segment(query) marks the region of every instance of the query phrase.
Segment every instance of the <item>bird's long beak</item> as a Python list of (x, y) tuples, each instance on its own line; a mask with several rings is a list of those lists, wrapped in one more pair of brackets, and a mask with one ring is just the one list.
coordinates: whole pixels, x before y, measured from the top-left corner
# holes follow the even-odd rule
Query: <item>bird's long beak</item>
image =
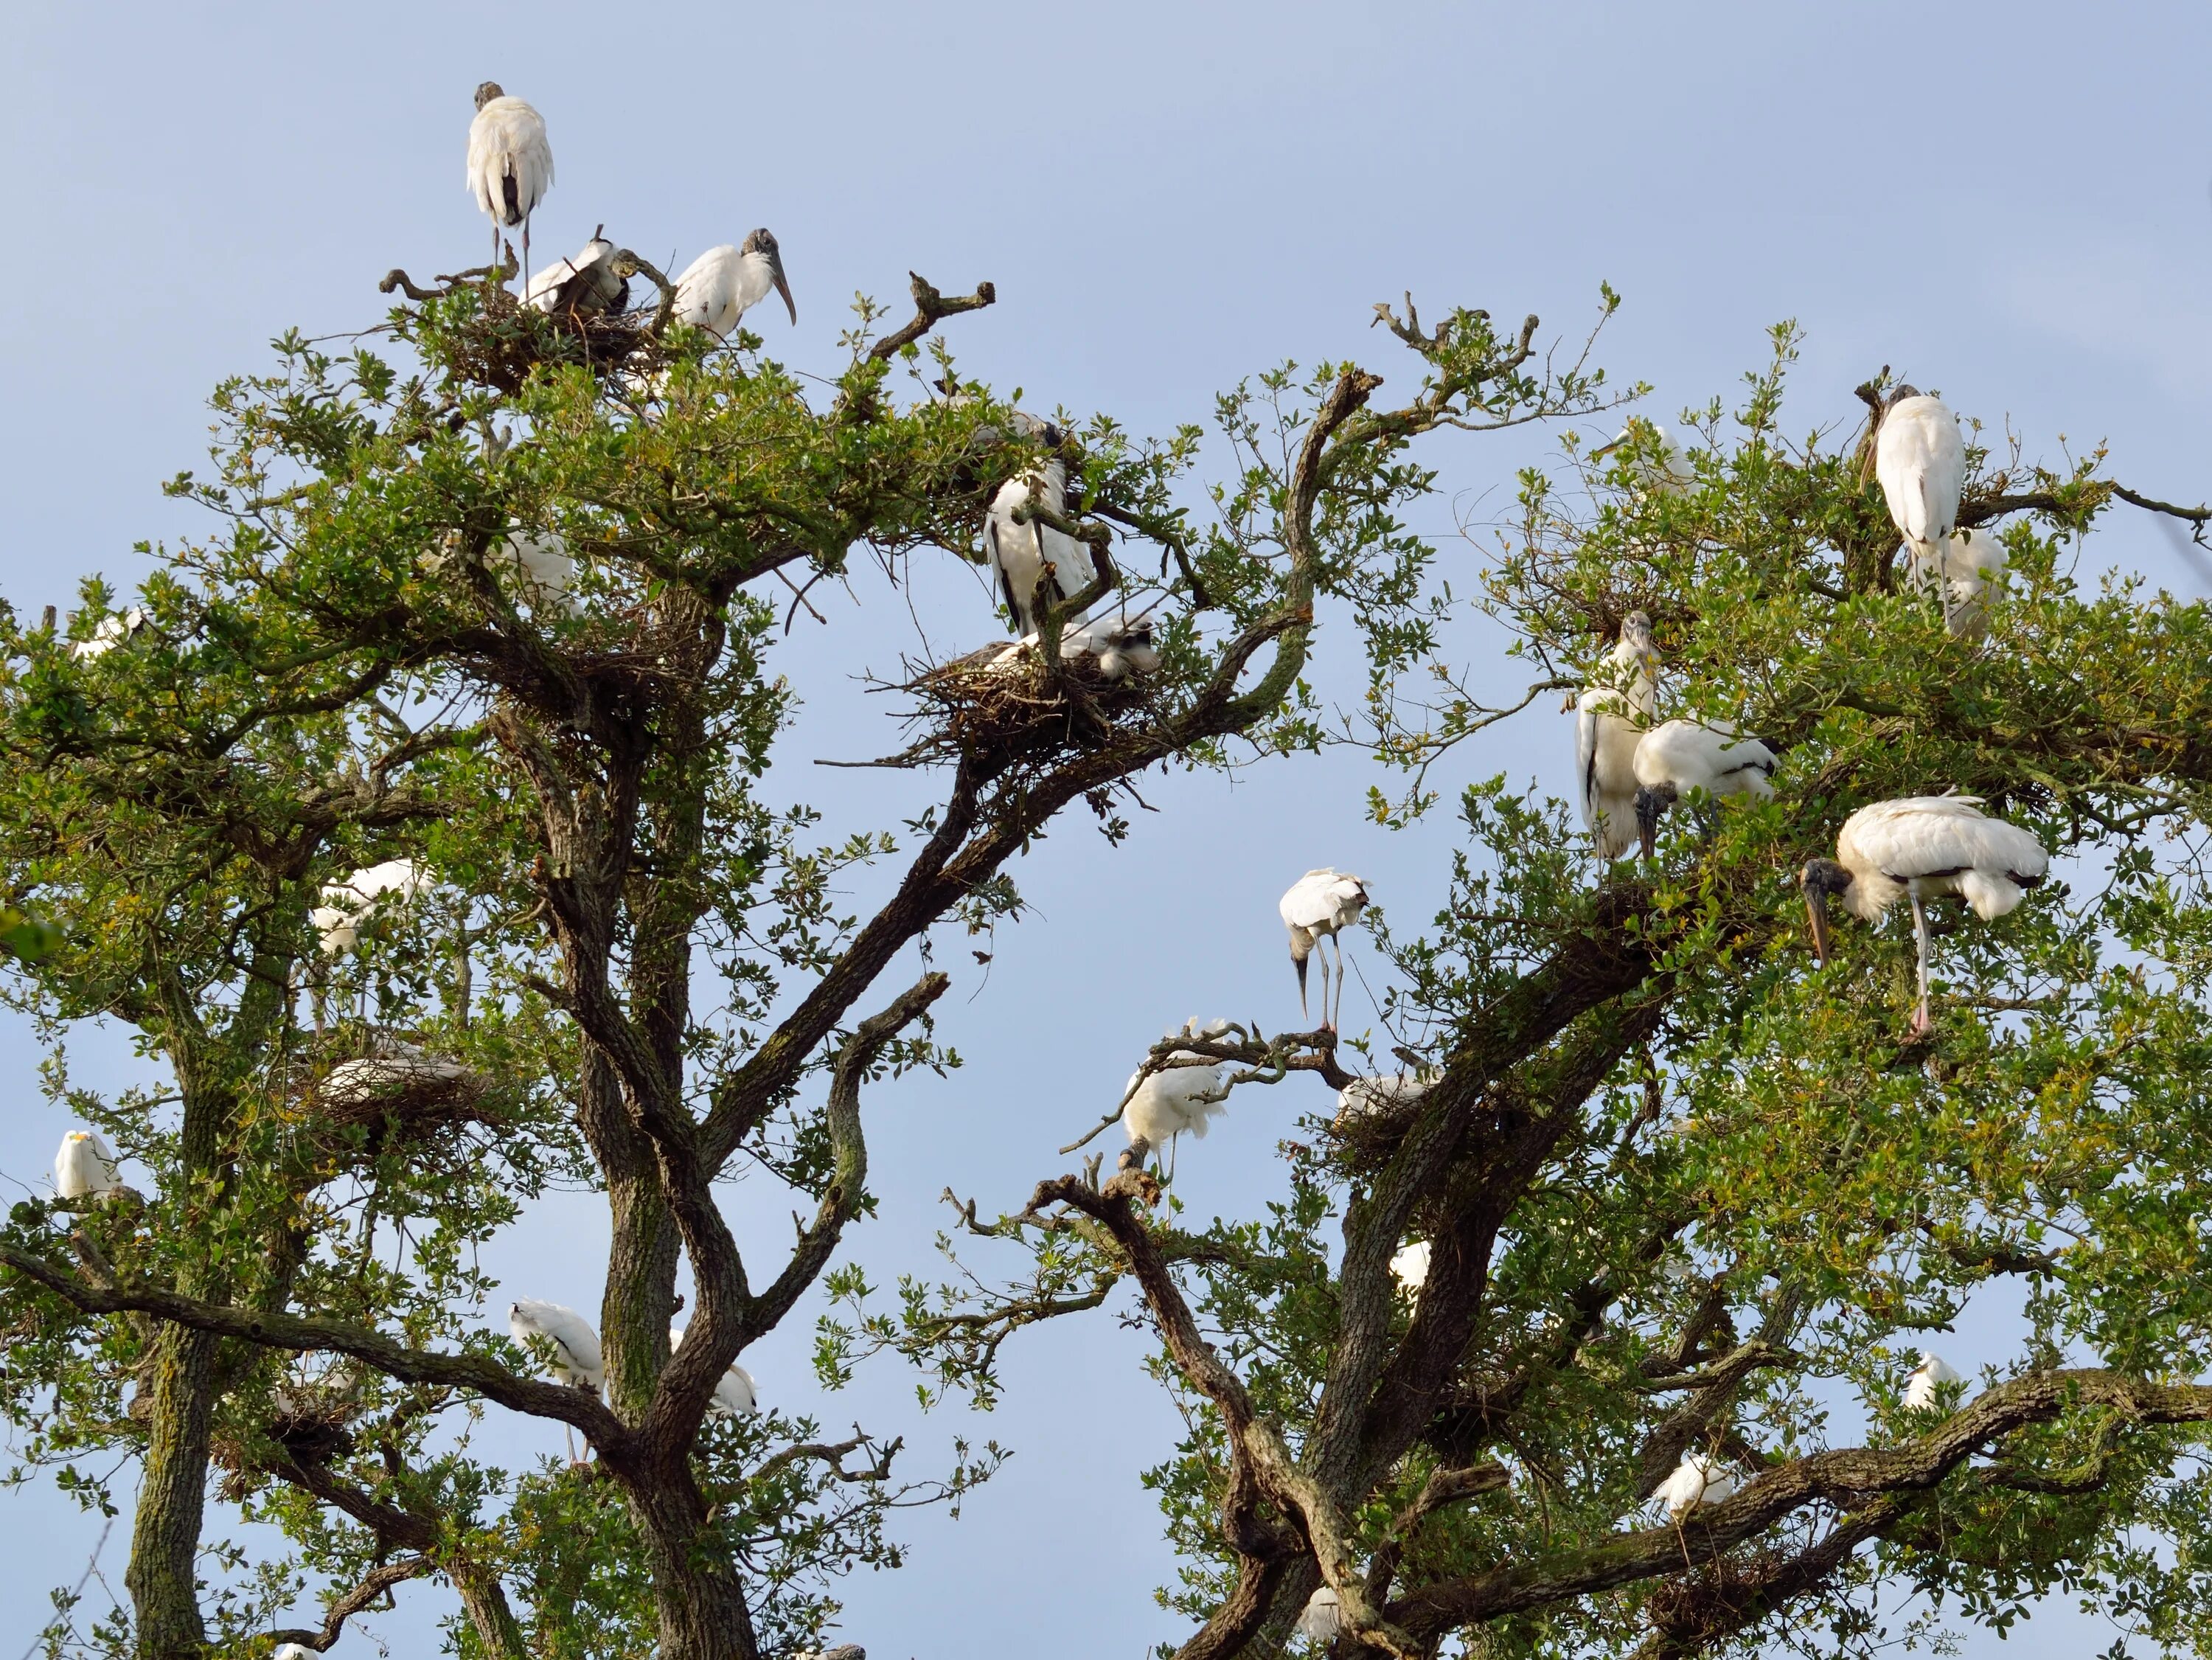
[(1642, 857), (1646, 860), (1653, 859), (1656, 850), (1656, 827), (1661, 810), (1658, 796), (1649, 788), (1638, 790), (1634, 800)]
[(785, 300), (792, 324), (795, 326), (797, 319), (795, 305), (787, 284), (778, 254), (770, 260), (772, 283), (776, 291)]
[(1627, 435), (1623, 435), (1590, 451), (1589, 455), (1592, 461), (1601, 460), (1614, 453), (1628, 441)]
[(1823, 896), (1814, 888), (1808, 886), (1805, 891), (1810, 935), (1816, 958), (1823, 967), (1829, 959), (1829, 941), (1826, 903)]

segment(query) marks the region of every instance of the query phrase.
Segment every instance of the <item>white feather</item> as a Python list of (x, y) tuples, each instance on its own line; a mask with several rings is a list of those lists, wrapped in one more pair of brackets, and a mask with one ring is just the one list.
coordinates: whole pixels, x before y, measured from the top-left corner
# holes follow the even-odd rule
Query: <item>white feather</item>
[(121, 1189), (113, 1152), (95, 1130), (77, 1129), (65, 1134), (54, 1161), (56, 1195), (65, 1201), (102, 1196)]
[(1358, 1079), (1340, 1091), (1338, 1097), (1338, 1115), (1354, 1117), (1386, 1110), (1397, 1104), (1416, 1099), (1431, 1086), (1434, 1079), (1408, 1072), (1392, 1075)]
[[(750, 1414), (757, 1412), (756, 1383), (749, 1371), (733, 1363), (717, 1383), (708, 1405), (709, 1416)], [(671, 1326), (670, 1337), (672, 1355), (680, 1346), (686, 1329)]]
[[(520, 98), (504, 95), (487, 101), (476, 113), (469, 131), (466, 184), (480, 209), (498, 222), (511, 227), (522, 225), (538, 206), (554, 181), (554, 167), (544, 122), (535, 108)], [(507, 184), (512, 179), (514, 203), (509, 204)]]
[(1279, 913), (1295, 940), (1303, 936), (1307, 946), (1356, 925), (1370, 902), (1363, 878), (1323, 866), (1306, 873), (1284, 894), (1279, 904)]
[(1053, 565), (1053, 584), (1060, 600), (1072, 599), (1091, 583), (1097, 570), (1086, 544), (1042, 522), (1017, 523), (1014, 515), (1018, 508), (1040, 505), (1061, 514), (1066, 511), (1066, 471), (1062, 460), (1048, 458), (1028, 474), (1006, 481), (994, 495), (985, 522), (985, 547), (1018, 633), (1034, 636), (1040, 624), (1032, 600), (1047, 562)]
[(1341, 1628), (1341, 1610), (1340, 1595), (1331, 1587), (1322, 1586), (1315, 1591), (1298, 1617), (1296, 1626), (1297, 1634), (1315, 1644), (1327, 1644), (1334, 1641)]
[(1739, 1488), (1736, 1479), (1721, 1468), (1717, 1460), (1705, 1455), (1688, 1454), (1660, 1487), (1656, 1496), (1664, 1501), (1668, 1517), (1678, 1523), (1698, 1509), (1723, 1502)]
[(1403, 1246), (1390, 1259), (1390, 1270), (1398, 1285), (1409, 1295), (1418, 1293), (1425, 1284), (1430, 1267), (1431, 1247), (1428, 1241), (1416, 1241)]
[(518, 1345), (534, 1351), (533, 1339), (541, 1339), (553, 1346), (552, 1371), (562, 1383), (597, 1389), (604, 1382), (604, 1364), (599, 1338), (593, 1327), (580, 1313), (562, 1304), (532, 1299), (519, 1299), (510, 1305), (510, 1331)]
[[(1174, 1136), (1185, 1133), (1203, 1140), (1212, 1118), (1224, 1112), (1227, 1095), (1225, 1063), (1212, 1063), (1173, 1067), (1141, 1078), (1133, 1073), (1127, 1088), (1134, 1089), (1123, 1110), (1122, 1121), (1132, 1144), (1141, 1139), (1155, 1150), (1164, 1148)], [(1201, 1059), (1185, 1051), (1176, 1051), (1178, 1057)]]
[(676, 279), (675, 320), (704, 329), (720, 339), (726, 338), (745, 313), (773, 290), (774, 267), (766, 253), (744, 251), (732, 245), (720, 245), (698, 256)]
[(124, 642), (145, 625), (145, 616), (142, 608), (133, 605), (122, 613), (105, 617), (97, 624), (90, 639), (72, 643), (69, 648), (70, 655), (78, 661), (90, 661), (97, 659)]
[(2008, 563), (2008, 552), (1998, 538), (1972, 529), (1957, 531), (1940, 543), (1925, 548), (1909, 541), (1900, 549), (1918, 584), (1934, 587), (1943, 600), (1946, 630), (1955, 638), (1978, 639), (1986, 633), (1988, 623), (1988, 588), (2003, 580)]
[(344, 881), (324, 885), (319, 895), (324, 903), (311, 912), (310, 919), (319, 935), (323, 954), (333, 956), (355, 948), (362, 925), (386, 909), (410, 903), (432, 879), (430, 872), (415, 861), (403, 857), (355, 871)]
[(2003, 915), (2019, 904), (2026, 888), (2048, 873), (2049, 854), (2028, 831), (1980, 812), (1978, 798), (1949, 795), (1894, 800), (1863, 807), (1846, 820), (1838, 836), (1837, 858), (1854, 879), (1843, 896), (1846, 907), (1863, 921), (1873, 921), (1910, 891), (1923, 899), (1946, 894), (1960, 894), (1984, 921)]
[(1942, 1385), (1962, 1382), (1962, 1375), (1930, 1351), (1922, 1350), (1920, 1363), (1908, 1377), (1902, 1404), (1908, 1409), (1926, 1409), (1939, 1405), (1939, 1389)]
[(1634, 758), (1639, 739), (1656, 714), (1658, 662), (1647, 620), (1639, 611), (1626, 619), (1601, 677), (1608, 683), (1587, 688), (1577, 702), (1576, 754), (1577, 800), (1599, 858), (1611, 860), (1623, 856), (1637, 845)]
[[(1613, 441), (1613, 448), (1632, 447), (1634, 451), (1628, 466), (1639, 494), (1680, 496), (1686, 493), (1695, 482), (1695, 471), (1680, 443), (1664, 423), (1634, 415)], [(1642, 452), (1642, 446), (1655, 441), (1659, 453), (1656, 460)]]
[(1668, 784), (1683, 794), (1696, 787), (1715, 796), (1747, 794), (1762, 799), (1773, 794), (1769, 780), (1778, 761), (1767, 745), (1756, 739), (1741, 737), (1728, 721), (1668, 721), (1644, 735), (1636, 746), (1631, 769), (1638, 783), (1649, 787)]
[(524, 302), (548, 313), (552, 311), (561, 286), (601, 258), (614, 252), (614, 244), (602, 237), (595, 237), (571, 258), (559, 259), (548, 268), (532, 276), (525, 289)]
[(1894, 524), (1907, 543), (1924, 550), (1929, 562), (1936, 560), (1936, 544), (1948, 538), (1955, 527), (1966, 466), (1965, 449), (1957, 419), (1939, 398), (1915, 394), (1888, 406), (1880, 421), (1875, 447), (1875, 470)]

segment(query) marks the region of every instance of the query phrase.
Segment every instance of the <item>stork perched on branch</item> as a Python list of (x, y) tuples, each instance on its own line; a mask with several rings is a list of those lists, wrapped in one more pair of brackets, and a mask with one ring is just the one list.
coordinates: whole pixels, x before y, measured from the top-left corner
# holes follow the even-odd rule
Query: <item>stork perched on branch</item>
[(1755, 737), (1741, 736), (1729, 722), (1673, 720), (1647, 733), (1637, 745), (1631, 767), (1638, 786), (1633, 803), (1643, 856), (1653, 856), (1658, 820), (1678, 799), (1694, 790), (1713, 798), (1742, 794), (1762, 799), (1772, 794), (1770, 780), (1779, 763), (1771, 747)]
[[(1307, 872), (1282, 897), (1278, 910), (1289, 932), (1291, 955), (1300, 988), (1302, 1014), (1307, 1014), (1307, 960), (1319, 951), (1323, 1006), (1322, 1029), (1333, 1031), (1340, 1009), (1344, 977), (1340, 933), (1358, 923), (1370, 901), (1362, 878), (1327, 866)], [(1334, 1005), (1330, 997), (1330, 972), (1324, 943), (1333, 938), (1337, 941), (1336, 994)]]
[(1600, 859), (1618, 859), (1635, 845), (1635, 812), (1639, 784), (1635, 771), (1635, 756), (1644, 729), (1656, 712), (1658, 660), (1648, 616), (1638, 611), (1623, 618), (1618, 641), (1608, 660), (1613, 677), (1620, 684), (1592, 685), (1576, 700), (1577, 785), (1582, 816)]
[(692, 262), (676, 279), (675, 319), (710, 331), (718, 340), (726, 339), (745, 313), (773, 290), (784, 299), (793, 325), (796, 325), (796, 310), (781, 265), (779, 246), (773, 234), (763, 227), (750, 233), (741, 246), (721, 245), (707, 251)]
[(520, 227), (526, 280), (530, 247), (530, 218), (554, 181), (553, 160), (543, 118), (527, 101), (505, 94), (499, 84), (489, 81), (480, 84), (475, 94), (476, 114), (469, 131), (466, 182), (472, 195), (494, 223), (493, 265), (498, 265), (501, 227)]
[(1965, 447), (1956, 417), (1939, 398), (1923, 394), (1909, 385), (1899, 385), (1883, 407), (1875, 435), (1875, 471), (1893, 521), (1911, 553), (1915, 569), (1940, 569), (1942, 557), (1941, 546), (1955, 529), (1966, 468)]

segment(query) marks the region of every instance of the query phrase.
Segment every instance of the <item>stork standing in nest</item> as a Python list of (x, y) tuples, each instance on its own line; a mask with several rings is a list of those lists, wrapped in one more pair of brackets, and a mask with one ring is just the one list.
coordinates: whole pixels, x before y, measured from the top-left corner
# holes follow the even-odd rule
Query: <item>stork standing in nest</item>
[(792, 325), (796, 325), (796, 310), (781, 261), (779, 245), (772, 233), (764, 228), (754, 229), (739, 246), (724, 245), (711, 248), (690, 264), (675, 280), (675, 320), (706, 330), (720, 340), (727, 339), (746, 312), (773, 291), (785, 301)]

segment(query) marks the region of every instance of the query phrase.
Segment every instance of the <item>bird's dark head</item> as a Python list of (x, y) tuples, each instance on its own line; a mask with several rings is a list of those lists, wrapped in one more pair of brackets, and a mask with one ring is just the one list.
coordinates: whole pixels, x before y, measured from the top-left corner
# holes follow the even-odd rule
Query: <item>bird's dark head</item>
[(486, 81), (478, 86), (474, 94), (474, 107), (480, 112), (489, 102), (505, 95), (501, 86), (496, 82)]
[(796, 325), (796, 308), (784, 274), (778, 243), (773, 233), (765, 228), (757, 228), (748, 234), (740, 248), (740, 253), (757, 253), (766, 259), (775, 289), (785, 301), (792, 324)]
[(1900, 383), (1891, 393), (1887, 402), (1892, 407), (1903, 401), (1922, 395), (1917, 389), (1908, 383)]
[(1809, 860), (1803, 867), (1800, 881), (1806, 897), (1810, 935), (1816, 958), (1825, 966), (1830, 954), (1826, 909), (1828, 901), (1843, 897), (1852, 886), (1854, 879), (1851, 872), (1835, 861), (1822, 857)]
[(1678, 798), (1678, 789), (1670, 781), (1639, 787), (1635, 798), (1635, 810), (1643, 857), (1647, 860), (1654, 856), (1658, 821)]

